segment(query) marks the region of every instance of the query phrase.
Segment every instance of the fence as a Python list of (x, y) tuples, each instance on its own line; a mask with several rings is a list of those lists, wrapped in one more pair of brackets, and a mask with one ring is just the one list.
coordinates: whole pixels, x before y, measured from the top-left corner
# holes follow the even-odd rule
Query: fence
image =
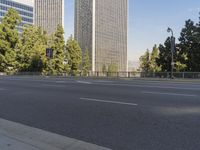
[[(81, 72), (80, 72), (75, 76), (80, 77), (84, 77), (109, 78), (169, 78), (171, 77), (171, 73), (169, 72), (158, 72), (154, 73), (150, 72), (89, 72), (87, 73), (89, 74), (85, 75)], [(200, 79), (200, 72), (174, 72), (173, 75), (174, 78), (198, 79)], [(42, 73), (36, 72), (16, 72), (18, 73), (14, 73), (11, 75), (28, 76), (44, 76)], [(63, 74), (53, 75), (49, 74), (45, 76), (55, 76), (67, 77), (71, 77), (72, 75), (65, 73), (61, 73)], [(0, 71), (0, 76), (3, 75), (8, 75), (5, 73), (1, 73)]]
[[(119, 77), (124, 78), (122, 77), (131, 78), (171, 78), (171, 72), (158, 72), (154, 73), (150, 72), (111, 72), (113, 73), (109, 72), (104, 73), (100, 72), (92, 72), (88, 74), (88, 76), (101, 77)], [(173, 75), (174, 78), (184, 78), (182, 79), (186, 78), (195, 79), (200, 79), (200, 72), (174, 72)]]

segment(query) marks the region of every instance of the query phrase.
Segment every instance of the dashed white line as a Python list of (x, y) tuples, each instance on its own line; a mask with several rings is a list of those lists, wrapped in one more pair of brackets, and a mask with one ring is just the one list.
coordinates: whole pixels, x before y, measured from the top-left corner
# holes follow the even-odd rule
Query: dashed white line
[(97, 80), (93, 82), (102, 83), (113, 83), (115, 81), (109, 81), (101, 80)]
[(55, 83), (66, 83), (66, 81), (55, 81)]
[(77, 83), (86, 84), (93, 84), (91, 82), (83, 81), (77, 81)]
[(62, 85), (58, 85), (46, 84), (42, 84), (42, 86), (47, 87), (54, 87), (61, 88), (66, 87)]
[(100, 99), (86, 98), (80, 98), (80, 100), (89, 101), (93, 102), (106, 103), (114, 104), (123, 105), (134, 106), (138, 106), (138, 104), (133, 103), (129, 103), (116, 101), (104, 100)]
[(175, 96), (179, 96), (190, 97), (195, 97), (198, 95), (184, 94), (172, 93), (168, 93), (156, 92), (152, 92), (144, 91), (141, 93), (146, 94), (150, 94), (163, 95)]

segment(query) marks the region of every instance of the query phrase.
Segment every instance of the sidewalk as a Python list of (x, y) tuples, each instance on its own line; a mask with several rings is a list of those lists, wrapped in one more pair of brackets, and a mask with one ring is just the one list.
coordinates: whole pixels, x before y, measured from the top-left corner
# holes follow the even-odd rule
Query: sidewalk
[(109, 149), (92, 144), (66, 137), (34, 128), (30, 127), (17, 123), (16, 123), (2, 119), (0, 119), (0, 150), (111, 150)]

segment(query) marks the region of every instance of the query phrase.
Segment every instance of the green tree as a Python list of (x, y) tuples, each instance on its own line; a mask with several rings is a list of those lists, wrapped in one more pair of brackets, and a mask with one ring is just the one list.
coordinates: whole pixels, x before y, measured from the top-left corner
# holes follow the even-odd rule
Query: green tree
[(68, 63), (70, 67), (71, 75), (76, 76), (80, 68), (80, 66), (82, 62), (82, 52), (80, 47), (77, 41), (72, 38), (72, 35), (68, 40), (66, 45), (66, 49), (68, 57)]
[(176, 71), (180, 72), (185, 70), (186, 66), (187, 68), (186, 64), (181, 63), (180, 61), (176, 61), (175, 63)]
[(82, 67), (83, 75), (86, 76), (87, 76), (89, 71), (91, 68), (90, 60), (89, 53), (88, 49), (86, 49), (84, 54), (83, 61), (83, 67), (82, 65), (83, 69)]
[(108, 76), (116, 76), (118, 71), (118, 67), (116, 63), (112, 63), (108, 65)]
[(152, 72), (158, 72), (162, 69), (157, 65), (156, 61), (159, 57), (159, 50), (157, 46), (158, 45), (154, 45), (150, 58), (150, 69), (149, 67), (151, 73)]
[(26, 25), (24, 28), (21, 39), (21, 44), (20, 48), (18, 52), (17, 59), (19, 63), (20, 72), (21, 71), (38, 72), (42, 72), (45, 70), (46, 62), (46, 53), (45, 55), (46, 48), (46, 44), (47, 40), (46, 36), (42, 30), (43, 29), (33, 26)]
[(102, 68), (102, 72), (105, 73), (107, 72), (107, 68), (105, 64), (103, 64)]
[(65, 47), (64, 56), (64, 73), (65, 73), (69, 74), (71, 69), (69, 63), (70, 58), (69, 54), (66, 49)]
[(185, 27), (182, 29), (179, 40), (180, 42), (179, 46), (180, 50), (179, 55), (179, 59), (180, 63), (184, 64), (186, 66), (184, 70), (187, 71), (191, 71), (195, 72), (200, 71), (200, 34), (200, 29), (199, 24), (195, 25), (195, 23), (191, 20), (187, 20), (185, 23)]
[(12, 72), (16, 71), (17, 62), (16, 59), (16, 48), (19, 42), (19, 35), (17, 30), (16, 27), (21, 21), (21, 17), (19, 15), (13, 8), (9, 9), (7, 13), (2, 20), (2, 22), (0, 25), (0, 71), (5, 72)]
[(112, 63), (108, 65), (108, 72), (110, 73), (114, 73), (118, 72), (118, 66), (114, 63)]
[(150, 53), (148, 49), (147, 50), (144, 55), (141, 56), (139, 60), (140, 60), (140, 69), (145, 72), (149, 72), (150, 70)]
[(52, 46), (53, 54), (53, 60), (51, 60), (54, 68), (55, 73), (57, 74), (61, 74), (63, 73), (65, 68), (64, 61), (64, 56), (65, 52), (64, 54), (65, 47), (64, 34), (64, 30), (62, 26), (60, 25), (58, 25), (56, 30), (53, 36), (53, 42)]
[[(170, 38), (167, 38), (167, 39), (164, 44), (165, 45), (160, 44), (159, 47), (159, 56), (156, 60), (156, 64), (158, 68), (159, 71), (161, 68), (161, 71), (166, 72), (166, 71), (169, 72), (171, 71), (171, 62), (172, 58), (171, 47)], [(180, 49), (179, 44), (176, 44), (176, 49), (174, 53), (174, 61), (175, 65), (174, 66), (174, 71), (179, 71), (177, 72), (184, 71), (186, 67), (186, 64), (184, 64), (187, 59), (187, 58), (186, 54), (182, 53), (182, 51)]]
[(170, 37), (168, 37), (165, 42), (164, 45), (160, 44), (159, 47), (159, 56), (156, 60), (157, 65), (160, 67), (161, 67), (161, 71), (166, 72), (164, 71), (169, 71), (167, 72), (171, 71), (171, 57), (172, 59), (171, 54), (171, 46)]

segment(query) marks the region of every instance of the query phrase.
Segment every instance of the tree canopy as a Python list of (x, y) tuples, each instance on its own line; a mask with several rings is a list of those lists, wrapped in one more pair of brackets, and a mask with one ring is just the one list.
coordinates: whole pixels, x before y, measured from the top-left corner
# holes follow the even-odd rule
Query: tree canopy
[(80, 47), (77, 41), (71, 36), (68, 40), (66, 46), (66, 50), (68, 57), (68, 62), (70, 67), (71, 73), (74, 77), (75, 76), (78, 74), (78, 70), (79, 71), (81, 66), (80, 66), (82, 62), (82, 52)]
[(87, 76), (88, 73), (91, 68), (90, 60), (89, 53), (88, 49), (86, 49), (83, 57), (83, 63), (82, 67), (83, 75), (86, 76)]
[[(196, 72), (200, 72), (200, 22), (195, 24), (192, 20), (190, 20), (190, 19), (186, 21), (184, 26), (181, 31), (180, 36), (177, 43), (176, 44), (176, 49), (174, 53), (174, 61), (175, 65), (174, 67), (174, 71), (181, 72), (179, 71)], [(154, 46), (150, 59), (149, 56), (150, 55), (148, 51), (146, 51), (144, 55), (140, 57), (140, 68), (144, 71), (149, 71), (156, 72), (160, 71), (167, 72), (171, 71), (171, 62), (172, 58), (171, 47), (171, 38), (167, 36), (166, 42), (165, 40), (164, 44), (159, 44), (159, 46), (157, 50), (155, 46)]]
[[(39, 27), (28, 25), (24, 25), (22, 32), (18, 32), (18, 24), (21, 23), (21, 18), (18, 13), (18, 12), (13, 9), (9, 9), (7, 13), (2, 20), (0, 27), (0, 72), (14, 73), (19, 72), (38, 72), (42, 74), (57, 75), (61, 75), (64, 73), (71, 73), (72, 75), (76, 75), (82, 69), (87, 72), (91, 69), (90, 64), (89, 52), (87, 50), (84, 55), (82, 63), (82, 51), (77, 41), (75, 41), (71, 36), (65, 45), (64, 36), (64, 30), (62, 26), (58, 25), (56, 31), (51, 35), (47, 35), (46, 32)], [(51, 49), (53, 53), (52, 59), (46, 56), (46, 49)], [(80, 67), (83, 63), (83, 68)]]
[(18, 45), (20, 40), (19, 37), (18, 32), (16, 28), (19, 23), (20, 23), (21, 19), (21, 18), (17, 12), (13, 8), (9, 9), (7, 15), (6, 13), (3, 19), (2, 18), (2, 22), (0, 25), (0, 71), (5, 72), (12, 72), (16, 71), (17, 67), (16, 54), (16, 49)]

